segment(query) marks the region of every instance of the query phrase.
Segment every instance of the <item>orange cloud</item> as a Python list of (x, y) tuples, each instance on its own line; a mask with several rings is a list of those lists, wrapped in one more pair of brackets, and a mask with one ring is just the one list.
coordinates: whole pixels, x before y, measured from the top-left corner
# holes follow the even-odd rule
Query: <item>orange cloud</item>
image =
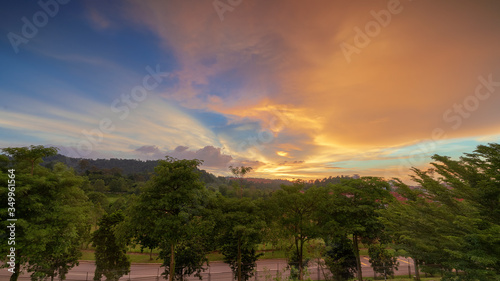
[[(498, 2), (486, 1), (479, 4), (466, 1), (440, 2), (398, 1), (402, 12), (392, 15), (389, 24), (381, 27), (376, 36), (370, 37), (370, 43), (347, 60), (340, 46), (344, 42), (355, 46), (356, 28), (365, 30), (368, 23), (375, 21), (373, 14), (385, 9), (391, 1), (348, 2), (344, 1), (316, 1), (307, 4), (300, 0), (282, 1), (244, 1), (231, 12), (227, 12), (222, 23), (210, 2), (163, 1), (131, 2), (130, 14), (132, 18), (157, 32), (166, 48), (174, 50), (183, 68), (176, 73), (181, 85), (164, 96), (179, 101), (186, 107), (207, 109), (232, 116), (238, 122), (244, 118), (258, 120), (263, 128), (268, 128), (276, 135), (273, 143), (268, 144), (269, 155), (261, 153), (257, 160), (275, 164), (275, 155), (297, 157), (309, 165), (342, 159), (342, 155), (357, 155), (371, 150), (380, 155), (384, 149), (409, 145), (430, 137), (435, 128), (443, 128), (447, 138), (468, 137), (498, 133), (500, 87), (463, 120), (459, 128), (453, 129), (443, 114), (473, 94), (479, 83), (478, 76), (486, 77), (491, 74), (494, 81), (500, 81), (499, 31)], [(193, 85), (209, 85), (212, 77), (235, 71), (242, 79), (241, 86), (222, 97), (205, 94)], [(273, 109), (282, 113), (279, 126), (272, 126)], [(282, 167), (261, 166), (261, 172), (279, 172)], [(313, 172), (304, 168), (289, 175)], [(291, 136), (301, 136), (300, 141), (290, 142)]]

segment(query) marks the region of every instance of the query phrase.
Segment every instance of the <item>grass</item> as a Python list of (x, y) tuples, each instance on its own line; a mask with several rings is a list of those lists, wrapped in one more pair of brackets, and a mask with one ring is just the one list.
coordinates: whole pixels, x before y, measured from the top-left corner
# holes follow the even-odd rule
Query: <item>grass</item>
[[(158, 255), (158, 250), (154, 250), (152, 256), (153, 259), (151, 261), (149, 252), (142, 253), (138, 252), (128, 252), (127, 255), (132, 263), (161, 263), (161, 260), (157, 259)], [(284, 252), (274, 252), (266, 251), (260, 259), (284, 259), (285, 257)], [(79, 260), (91, 261), (95, 261), (94, 250), (82, 250), (82, 256)], [(223, 261), (223, 254), (216, 252), (214, 252), (207, 255), (207, 257), (210, 262), (217, 261)]]
[[(127, 253), (130, 258), (131, 262), (136, 263), (161, 263), (161, 260), (157, 260), (160, 250), (158, 249), (153, 249), (152, 254), (153, 260), (150, 260), (150, 249), (146, 248), (141, 252), (141, 245), (136, 245), (134, 246), (128, 246)], [(263, 254), (259, 259), (285, 259), (287, 258), (285, 250), (278, 249), (274, 249), (273, 245), (267, 243), (258, 245), (257, 251)], [(94, 250), (91, 246), (90, 249), (81, 250), (83, 254), (80, 260), (84, 260), (95, 261)], [(207, 255), (208, 261), (223, 261), (223, 255), (217, 252), (214, 252)], [(360, 255), (364, 256), (368, 256), (368, 249), (364, 248), (360, 248)], [(306, 251), (305, 251), (306, 257), (310, 254)]]
[[(388, 279), (390, 278), (386, 278), (389, 280), (408, 281), (413, 281), (416, 279), (411, 279), (407, 277), (403, 276), (394, 276), (394, 278)], [(441, 277), (430, 277), (424, 278), (426, 277), (420, 277), (420, 280), (425, 281), (437, 281), (441, 280)], [(363, 277), (363, 280), (374, 280), (373, 278), (374, 277)], [(381, 279), (380, 277), (376, 279), (375, 280), (384, 280), (383, 276)], [(355, 280), (357, 279), (352, 279)]]

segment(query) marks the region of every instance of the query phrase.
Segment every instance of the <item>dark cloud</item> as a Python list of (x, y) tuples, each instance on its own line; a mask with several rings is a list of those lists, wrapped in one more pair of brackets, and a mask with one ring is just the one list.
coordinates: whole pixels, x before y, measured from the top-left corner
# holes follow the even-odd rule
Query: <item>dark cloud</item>
[(212, 167), (227, 167), (229, 162), (233, 160), (232, 156), (228, 155), (222, 153), (221, 148), (217, 148), (213, 146), (206, 146), (196, 151), (188, 150), (188, 148), (183, 146), (178, 146), (175, 150), (167, 153), (169, 155), (176, 158), (183, 159), (196, 159), (203, 160), (203, 166)]
[(178, 146), (173, 150), (176, 152), (181, 152), (185, 151), (190, 147), (184, 146)]
[(145, 145), (147, 146), (142, 146), (134, 150), (137, 152), (139, 152), (143, 154), (156, 154), (160, 152), (160, 150), (157, 146), (151, 145)]
[(145, 145), (134, 150), (140, 153), (142, 157), (146, 157), (149, 159), (162, 159), (167, 155), (179, 159), (196, 159), (203, 160), (202, 166), (206, 167), (219, 168), (226, 168), (233, 159), (231, 155), (224, 154), (221, 149), (213, 146), (206, 146), (200, 149), (196, 150), (189, 150), (189, 147), (185, 146), (178, 146), (173, 150), (163, 151), (154, 145)]

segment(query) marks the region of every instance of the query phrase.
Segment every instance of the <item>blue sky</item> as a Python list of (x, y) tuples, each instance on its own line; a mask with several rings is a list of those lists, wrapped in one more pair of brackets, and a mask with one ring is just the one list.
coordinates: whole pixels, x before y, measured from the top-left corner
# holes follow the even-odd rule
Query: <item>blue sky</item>
[(210, 1), (72, 1), (42, 0), (38, 1), (5, 1), (0, 4), (0, 62), (0, 147), (23, 146), (40, 144), (58, 146), (62, 153), (73, 157), (156, 159), (169, 155), (180, 158), (198, 158), (204, 160), (203, 168), (219, 175), (228, 175), (228, 165), (245, 165), (254, 167), (254, 177), (312, 179), (331, 176), (355, 174), (407, 178), (411, 166), (426, 168), (433, 153), (457, 157), (481, 144), (500, 141), (500, 48), (498, 6), (496, 1), (471, 2), (467, 1), (441, 2), (396, 0), (351, 2), (323, 0), (306, 4), (300, 1), (243, 1), (226, 11), (217, 11)]

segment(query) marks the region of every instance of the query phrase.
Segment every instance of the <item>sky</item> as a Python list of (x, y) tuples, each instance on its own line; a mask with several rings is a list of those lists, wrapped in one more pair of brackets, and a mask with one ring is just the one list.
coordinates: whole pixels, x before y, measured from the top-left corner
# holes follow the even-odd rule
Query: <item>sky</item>
[(433, 154), (456, 157), (473, 151), (477, 145), (500, 141), (500, 1), (455, 1), (393, 0), (384, 1), (296, 0), (223, 0), (99, 1), (56, 0), (22, 1), (9, 0), (0, 2), (0, 147), (39, 145), (56, 146), (64, 156), (87, 158), (161, 159), (166, 156), (204, 160), (201, 168), (218, 175), (229, 175), (228, 165), (254, 167), (250, 177), (293, 179), (313, 179), (341, 175), (352, 175), (408, 178), (411, 167), (427, 168)]

